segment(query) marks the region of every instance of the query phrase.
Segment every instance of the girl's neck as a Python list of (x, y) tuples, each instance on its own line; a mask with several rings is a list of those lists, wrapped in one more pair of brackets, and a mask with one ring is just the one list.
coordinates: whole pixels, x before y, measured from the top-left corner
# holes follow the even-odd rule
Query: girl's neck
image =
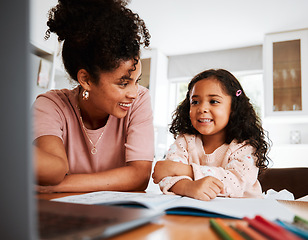
[(214, 152), (214, 151), (225, 143), (225, 137), (224, 133), (222, 137), (222, 135), (217, 135), (218, 134), (214, 135), (201, 135), (203, 146), (204, 150), (206, 154), (210, 154)]

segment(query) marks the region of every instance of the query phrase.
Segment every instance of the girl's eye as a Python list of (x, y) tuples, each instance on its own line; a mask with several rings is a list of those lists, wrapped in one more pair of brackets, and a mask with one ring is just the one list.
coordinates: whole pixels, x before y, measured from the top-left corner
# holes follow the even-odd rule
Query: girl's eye
[(212, 104), (216, 104), (220, 102), (216, 100), (215, 100), (211, 100), (210, 103)]
[(199, 101), (193, 100), (191, 101), (191, 105), (195, 105), (199, 103), (197, 102)]

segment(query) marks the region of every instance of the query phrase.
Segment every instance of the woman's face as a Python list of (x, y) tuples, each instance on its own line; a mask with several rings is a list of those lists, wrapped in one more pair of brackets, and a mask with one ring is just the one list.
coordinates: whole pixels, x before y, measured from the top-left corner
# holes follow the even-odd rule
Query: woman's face
[(99, 81), (97, 85), (91, 83), (90, 96), (87, 102), (90, 103), (92, 111), (92, 116), (103, 117), (108, 117), (109, 114), (119, 118), (125, 117), (134, 100), (138, 94), (138, 84), (141, 74), (141, 63), (139, 60), (135, 70), (129, 72), (129, 70), (133, 69), (133, 60), (128, 61), (122, 62), (118, 68), (111, 72), (105, 72), (101, 73)]

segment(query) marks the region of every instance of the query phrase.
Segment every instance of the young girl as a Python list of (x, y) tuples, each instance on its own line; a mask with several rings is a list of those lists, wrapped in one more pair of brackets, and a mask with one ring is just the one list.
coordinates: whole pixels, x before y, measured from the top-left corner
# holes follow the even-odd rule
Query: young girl
[(179, 105), (174, 114), (170, 130), (176, 139), (174, 144), (170, 148), (164, 161), (158, 161), (154, 169), (153, 177), (154, 183), (158, 183), (164, 194), (178, 194), (202, 200), (210, 200), (217, 196), (236, 197), (258, 198), (262, 197), (262, 190), (257, 178), (259, 169), (266, 169), (269, 161), (267, 154), (269, 145), (265, 140), (265, 136), (260, 121), (237, 79), (229, 72), (223, 69), (215, 70), (211, 69), (200, 73), (193, 78), (189, 84), (185, 100)]

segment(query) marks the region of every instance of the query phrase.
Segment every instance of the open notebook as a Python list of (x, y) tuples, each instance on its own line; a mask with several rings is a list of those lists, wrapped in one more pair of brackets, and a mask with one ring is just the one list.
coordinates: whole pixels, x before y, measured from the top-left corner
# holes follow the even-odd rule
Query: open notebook
[(98, 191), (79, 195), (69, 196), (61, 198), (53, 199), (53, 201), (61, 202), (78, 203), (94, 205), (125, 206), (140, 206), (148, 209), (165, 211), (167, 214), (186, 215), (227, 218), (234, 218), (255, 217), (256, 215), (260, 215), (270, 220), (278, 219), (288, 221), (292, 221), (294, 217), (294, 214), (276, 200), (272, 199), (235, 198), (216, 197), (210, 201), (202, 201), (186, 197), (183, 197), (175, 195), (167, 195), (152, 193), (133, 193), (110, 191)]
[(38, 200), (38, 217), (39, 235), (40, 239), (56, 240), (63, 239), (93, 239), (98, 238), (100, 239), (109, 237), (150, 222), (163, 214), (163, 212), (144, 209), (129, 208), (110, 206), (89, 205), (70, 203), (54, 202), (46, 200)]

